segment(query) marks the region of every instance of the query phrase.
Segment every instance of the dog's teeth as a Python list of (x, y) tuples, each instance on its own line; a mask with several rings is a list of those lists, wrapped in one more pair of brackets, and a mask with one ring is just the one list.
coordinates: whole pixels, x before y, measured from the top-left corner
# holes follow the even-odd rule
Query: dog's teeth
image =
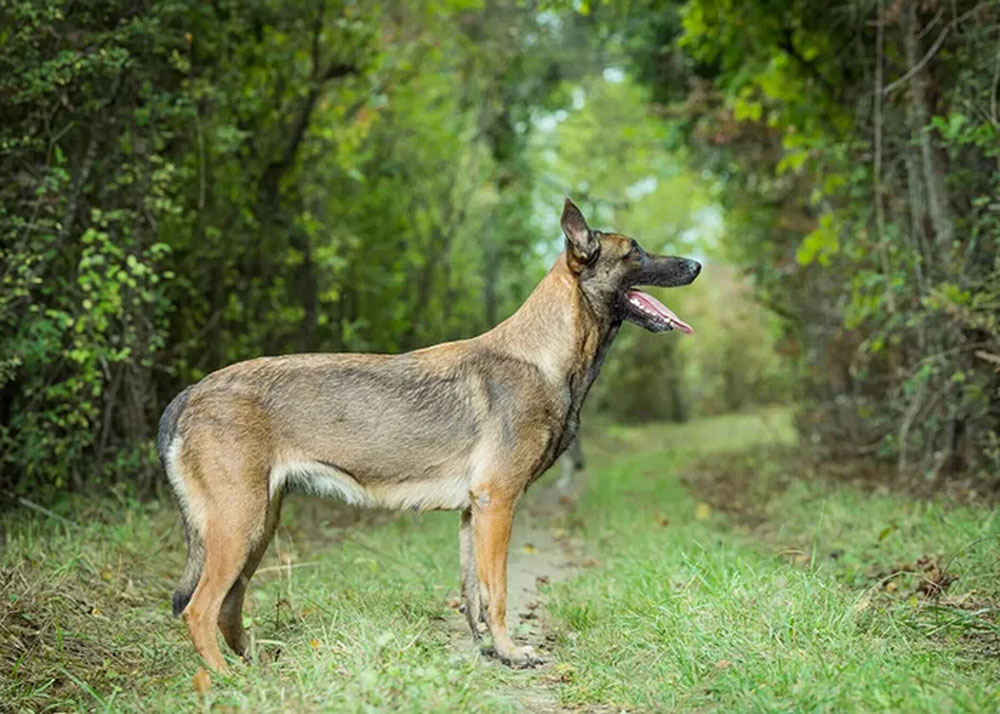
[(638, 299), (629, 298), (630, 303), (644, 313), (659, 320), (665, 321), (670, 328), (673, 329), (675, 325), (671, 319), (663, 316), (657, 312), (648, 308)]

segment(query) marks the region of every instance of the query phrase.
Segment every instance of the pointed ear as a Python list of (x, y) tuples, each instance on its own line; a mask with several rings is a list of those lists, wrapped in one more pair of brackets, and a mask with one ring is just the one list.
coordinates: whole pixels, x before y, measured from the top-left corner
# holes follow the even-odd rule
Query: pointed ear
[(569, 265), (577, 273), (595, 257), (599, 247), (598, 241), (589, 228), (581, 211), (570, 199), (566, 198), (561, 219), (561, 226), (566, 238), (566, 248)]

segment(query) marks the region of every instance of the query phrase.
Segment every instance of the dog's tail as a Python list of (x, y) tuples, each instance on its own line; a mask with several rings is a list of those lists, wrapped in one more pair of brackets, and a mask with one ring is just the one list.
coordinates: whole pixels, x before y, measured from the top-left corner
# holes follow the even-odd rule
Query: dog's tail
[(160, 421), (157, 439), (158, 452), (182, 515), (188, 548), (188, 556), (180, 582), (172, 597), (173, 612), (176, 617), (184, 610), (191, 598), (200, 578), (205, 558), (204, 541), (200, 529), (190, 520), (187, 493), (182, 466), (178, 461), (180, 442), (178, 434), (178, 422), (187, 403), (190, 387), (177, 395), (165, 409)]
[(188, 557), (180, 581), (172, 599), (173, 613), (175, 617), (181, 614), (190, 600), (201, 576), (205, 557), (204, 542), (200, 535), (191, 528), (185, 520), (185, 530), (188, 546)]

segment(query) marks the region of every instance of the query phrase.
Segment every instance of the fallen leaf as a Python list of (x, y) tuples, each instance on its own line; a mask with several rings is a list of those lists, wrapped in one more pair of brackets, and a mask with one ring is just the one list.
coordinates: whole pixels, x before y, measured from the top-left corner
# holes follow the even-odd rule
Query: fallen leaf
[(536, 586), (547, 585), (550, 581), (549, 577), (545, 575), (540, 575), (536, 577)]
[(530, 543), (525, 543), (522, 548), (523, 552), (528, 554), (532, 554), (536, 553), (538, 549), (534, 545)]
[(718, 661), (714, 665), (716, 669), (724, 669), (733, 665), (728, 659), (722, 659)]
[(199, 667), (193, 678), (193, 687), (199, 697), (202, 697), (209, 688), (211, 684), (210, 676), (204, 667)]
[(587, 558), (580, 561), (580, 566), (584, 568), (590, 568), (597, 567), (600, 563), (596, 560), (591, 558)]
[(918, 592), (932, 599), (937, 599), (958, 578), (943, 571), (937, 559), (933, 557), (925, 555), (917, 561), (917, 565), (925, 574), (917, 588)]
[(320, 642), (317, 638), (313, 638), (310, 642), (310, 646), (314, 649), (318, 649), (321, 643)]
[(446, 601), (446, 605), (452, 609), (458, 609), (461, 604), (460, 598), (456, 597), (452, 597)]
[(711, 515), (711, 506), (705, 502), (700, 502), (696, 505), (695, 512), (695, 516), (696, 520), (703, 521), (709, 519)]

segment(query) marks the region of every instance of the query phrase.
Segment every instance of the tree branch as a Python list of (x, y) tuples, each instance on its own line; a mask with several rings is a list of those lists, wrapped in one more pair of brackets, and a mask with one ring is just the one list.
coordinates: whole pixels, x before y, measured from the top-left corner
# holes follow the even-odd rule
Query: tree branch
[(261, 207), (271, 208), (278, 204), (278, 187), (281, 179), (293, 165), (300, 145), (306, 133), (315, 107), (324, 89), (324, 84), (332, 80), (358, 74), (360, 70), (357, 65), (333, 61), (325, 70), (320, 70), (320, 38), (326, 6), (325, 1), (321, 6), (313, 24), (313, 32), (311, 48), (313, 66), (311, 86), (290, 128), (287, 142), (280, 156), (275, 160), (268, 163), (261, 176), (258, 187), (258, 201)]
[(873, 115), (874, 131), (874, 145), (873, 174), (877, 240), (882, 270), (885, 276), (887, 305), (890, 312), (895, 312), (895, 303), (891, 277), (888, 248), (885, 242), (885, 221), (884, 188), (882, 178), (883, 166), (883, 106), (884, 56), (884, 20), (882, 16), (882, 0), (878, 0), (876, 7), (877, 21), (875, 83)]
[(930, 61), (940, 48), (950, 31), (979, 11), (993, 3), (986, 1), (980, 3), (962, 15), (956, 18), (946, 25), (925, 55), (906, 72), (903, 76), (884, 87), (883, 92), (886, 96), (915, 76)]

